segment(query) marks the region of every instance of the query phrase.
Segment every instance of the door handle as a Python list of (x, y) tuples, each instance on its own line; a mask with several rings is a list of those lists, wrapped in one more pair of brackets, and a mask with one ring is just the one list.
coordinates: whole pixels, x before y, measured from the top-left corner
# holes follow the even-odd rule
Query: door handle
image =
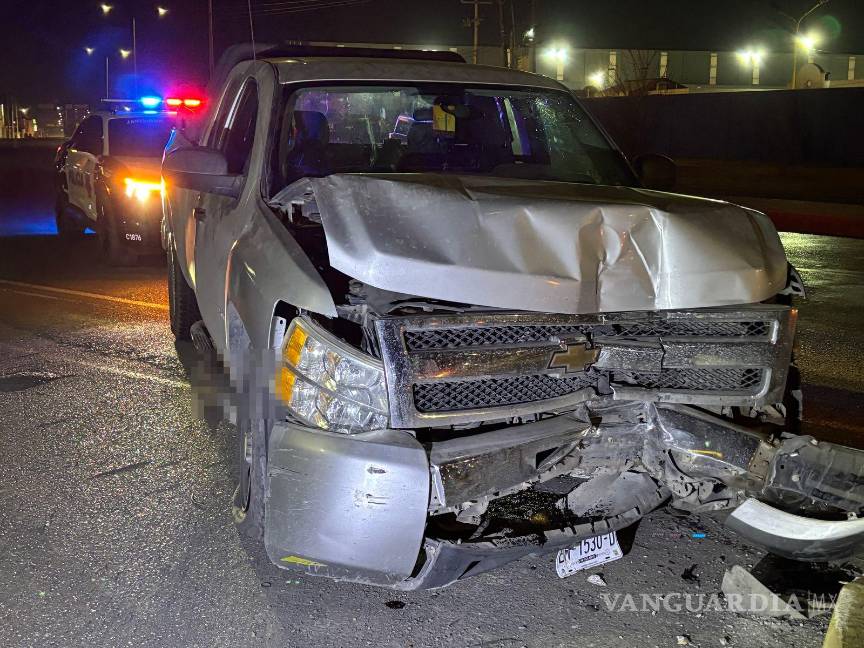
[(202, 222), (206, 217), (206, 209), (199, 207), (195, 207), (193, 210), (193, 215), (194, 219), (198, 222)]

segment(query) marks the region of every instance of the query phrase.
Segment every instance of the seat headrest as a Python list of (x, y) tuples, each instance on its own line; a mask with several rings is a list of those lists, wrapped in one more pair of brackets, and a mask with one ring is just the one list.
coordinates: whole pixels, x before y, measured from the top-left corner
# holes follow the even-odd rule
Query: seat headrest
[(326, 145), (329, 141), (329, 125), (326, 117), (323, 113), (316, 111), (302, 111), (298, 110), (293, 113), (294, 126), (296, 133), (296, 142), (301, 143), (315, 141)]

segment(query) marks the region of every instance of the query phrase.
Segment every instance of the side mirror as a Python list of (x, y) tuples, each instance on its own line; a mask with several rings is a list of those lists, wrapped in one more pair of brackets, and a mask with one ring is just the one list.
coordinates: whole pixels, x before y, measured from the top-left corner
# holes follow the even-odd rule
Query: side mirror
[(236, 174), (229, 174), (226, 157), (219, 151), (205, 147), (184, 147), (167, 152), (162, 167), (162, 173), (170, 182), (179, 187), (202, 192), (232, 197), (239, 197), (244, 177)]
[(646, 154), (633, 159), (633, 166), (643, 187), (660, 191), (671, 191), (675, 187), (677, 176), (677, 167), (671, 158), (657, 154)]

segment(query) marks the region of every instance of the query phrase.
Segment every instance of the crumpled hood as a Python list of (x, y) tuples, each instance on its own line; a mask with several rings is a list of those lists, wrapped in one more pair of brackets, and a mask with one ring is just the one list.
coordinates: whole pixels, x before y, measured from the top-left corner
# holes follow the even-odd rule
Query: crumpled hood
[(774, 225), (763, 214), (724, 202), (638, 189), (486, 177), (427, 174), (340, 174), (304, 180), (311, 185), (325, 231), (331, 265), (343, 273), (380, 289), (430, 298), (498, 308), (567, 313), (689, 308), (758, 302), (776, 294), (786, 283), (787, 261)]

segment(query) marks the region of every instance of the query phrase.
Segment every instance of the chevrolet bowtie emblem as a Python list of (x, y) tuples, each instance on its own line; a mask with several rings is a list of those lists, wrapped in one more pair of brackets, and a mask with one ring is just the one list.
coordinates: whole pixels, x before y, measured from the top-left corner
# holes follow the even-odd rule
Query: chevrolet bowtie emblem
[(589, 366), (597, 361), (599, 354), (599, 349), (593, 348), (588, 348), (587, 343), (582, 343), (568, 344), (566, 348), (552, 354), (548, 367), (550, 369), (563, 369), (565, 373), (576, 373), (585, 371)]

